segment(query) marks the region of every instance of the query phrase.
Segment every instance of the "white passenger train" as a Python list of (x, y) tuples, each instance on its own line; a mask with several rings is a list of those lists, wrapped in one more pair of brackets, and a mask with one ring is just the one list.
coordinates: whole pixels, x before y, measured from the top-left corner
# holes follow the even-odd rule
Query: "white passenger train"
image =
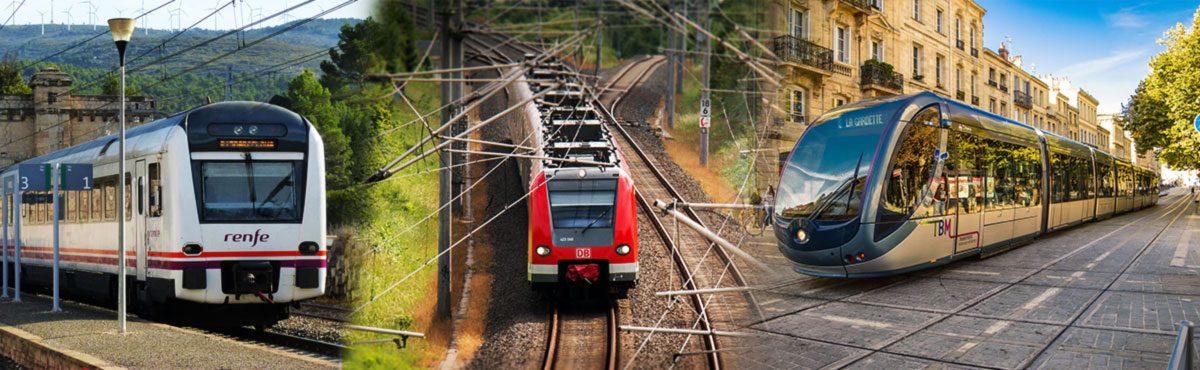
[[(126, 173), (126, 239), (128, 302), (145, 313), (187, 315), (187, 319), (222, 323), (268, 325), (287, 317), (287, 303), (323, 295), (326, 270), (326, 225), (323, 144), (318, 132), (307, 120), (293, 112), (271, 104), (251, 102), (222, 102), (205, 106), (128, 130)], [(21, 163), (81, 163), (94, 165), (95, 186), (89, 191), (60, 191), (60, 278), (63, 291), (115, 302), (117, 295), (117, 242), (118, 136), (110, 135)], [(20, 214), (23, 286), (52, 284), (52, 209), (50, 192), (24, 192)], [(11, 180), (17, 176), (17, 165), (0, 170), (0, 177)], [(8, 195), (11, 239), (13, 235), (12, 197)], [(10, 243), (9, 263), (15, 263)]]

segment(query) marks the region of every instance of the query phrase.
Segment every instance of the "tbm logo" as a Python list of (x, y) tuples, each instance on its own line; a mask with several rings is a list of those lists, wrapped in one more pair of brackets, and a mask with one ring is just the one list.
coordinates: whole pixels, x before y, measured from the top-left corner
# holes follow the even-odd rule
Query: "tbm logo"
[(256, 246), (260, 242), (268, 242), (270, 234), (260, 233), (261, 229), (257, 229), (254, 234), (225, 234), (224, 239), (225, 242), (233, 242), (237, 243), (248, 242), (253, 242), (252, 247)]
[(935, 237), (944, 235), (951, 229), (952, 225), (952, 220), (947, 219), (945, 220), (941, 220), (935, 221), (936, 225), (935, 230), (934, 228)]

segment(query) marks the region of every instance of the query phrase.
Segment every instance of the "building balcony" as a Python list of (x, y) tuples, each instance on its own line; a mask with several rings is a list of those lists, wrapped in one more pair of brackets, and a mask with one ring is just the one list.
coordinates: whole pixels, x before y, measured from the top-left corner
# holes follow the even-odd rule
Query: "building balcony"
[(1020, 107), (1028, 109), (1032, 109), (1032, 101), (1031, 96), (1027, 93), (1020, 90), (1014, 90), (1014, 104)]
[(904, 79), (902, 74), (890, 70), (879, 64), (869, 63), (863, 65), (860, 70), (861, 80), (861, 87), (865, 90), (870, 89), (881, 90), (893, 94), (898, 94), (903, 92), (903, 87)]
[(966, 51), (965, 50), (965, 43), (961, 40), (956, 40), (956, 47), (960, 50)]
[(976, 106), (980, 106), (979, 105), (980, 98), (977, 96), (972, 96), (971, 99), (971, 104)]
[(996, 86), (997, 88), (998, 84), (997, 82), (993, 80), (989, 80), (987, 83), (987, 85), (988, 85), (995, 88)]
[(1006, 85), (1002, 84), (1001, 84), (997, 87), (1003, 92), (1008, 92), (1008, 88)]
[(957, 90), (956, 93), (956, 99), (961, 101), (965, 101), (965, 97), (966, 95), (964, 91), (962, 90)]
[(978, 48), (971, 48), (970, 51), (971, 56), (974, 57), (978, 58), (979, 52), (978, 53)]
[(839, 0), (839, 2), (847, 5), (851, 8), (857, 11), (864, 13), (868, 13), (875, 9), (873, 1), (867, 0)]
[(833, 54), (832, 50), (821, 46), (808, 40), (803, 39), (788, 35), (774, 37), (774, 53), (786, 62), (795, 63), (814, 68), (823, 73), (827, 73), (833, 71)]

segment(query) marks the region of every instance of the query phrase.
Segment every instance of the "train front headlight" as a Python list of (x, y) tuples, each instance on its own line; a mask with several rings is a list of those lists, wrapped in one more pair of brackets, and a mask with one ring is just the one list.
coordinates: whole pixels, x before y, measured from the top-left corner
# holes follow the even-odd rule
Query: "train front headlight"
[(535, 248), (535, 252), (538, 256), (545, 257), (551, 254), (551, 249), (547, 246), (544, 245), (540, 245)]
[(303, 242), (299, 245), (299, 250), (300, 254), (305, 255), (316, 255), (319, 251), (319, 245), (314, 242), (309, 241)]
[(628, 254), (631, 253), (631, 247), (627, 244), (621, 244), (615, 249), (616, 253), (623, 256)]

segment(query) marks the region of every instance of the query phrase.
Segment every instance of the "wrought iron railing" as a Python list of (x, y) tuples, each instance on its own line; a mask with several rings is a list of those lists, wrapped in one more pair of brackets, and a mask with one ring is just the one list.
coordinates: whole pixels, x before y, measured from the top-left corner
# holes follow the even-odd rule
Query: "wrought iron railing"
[(1030, 94), (1020, 90), (1014, 90), (1014, 104), (1028, 109), (1032, 109), (1032, 100)]
[(977, 106), (979, 105), (979, 100), (981, 99), (977, 96), (972, 96), (971, 99), (971, 104)]
[(864, 88), (869, 85), (875, 85), (898, 91), (902, 91), (904, 80), (903, 75), (894, 71), (889, 71), (881, 66), (874, 64), (864, 64), (861, 68), (860, 72), (861, 76), (861, 84)]
[(869, 12), (874, 7), (871, 0), (840, 0), (843, 2), (848, 4), (855, 8), (865, 12)]
[(970, 55), (971, 53), (972, 57), (976, 57), (977, 58), (979, 53), (978, 50), (978, 48), (971, 48)]
[(960, 40), (956, 40), (956, 47), (960, 50), (964, 50), (965, 52), (965, 45), (964, 41)]
[(808, 40), (803, 39), (788, 35), (779, 36), (774, 39), (774, 53), (787, 62), (794, 62), (807, 65), (826, 70), (833, 70), (833, 54), (832, 50), (821, 46)]

